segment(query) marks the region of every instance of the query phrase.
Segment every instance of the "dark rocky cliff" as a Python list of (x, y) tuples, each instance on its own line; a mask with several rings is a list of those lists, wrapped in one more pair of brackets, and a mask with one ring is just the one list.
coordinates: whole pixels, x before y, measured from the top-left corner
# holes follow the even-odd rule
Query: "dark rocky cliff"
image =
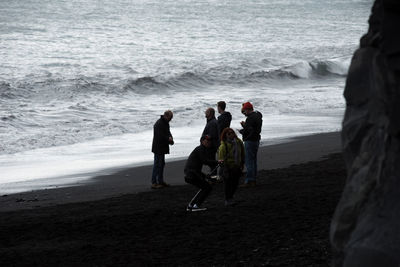
[(332, 221), (330, 237), (334, 255), (334, 266), (400, 266), (400, 84), (400, 0), (375, 0), (369, 22), (369, 31), (361, 38), (359, 49), (354, 53), (347, 79), (344, 94), (346, 101), (346, 110), (343, 122), (342, 137), (343, 152), (347, 166), (347, 182)]

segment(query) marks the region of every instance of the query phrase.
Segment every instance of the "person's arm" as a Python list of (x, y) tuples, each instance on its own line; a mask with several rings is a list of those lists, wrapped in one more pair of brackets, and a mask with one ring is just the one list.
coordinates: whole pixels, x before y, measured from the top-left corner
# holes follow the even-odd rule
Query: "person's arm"
[(211, 135), (212, 137), (215, 141), (217, 144), (219, 141), (219, 126), (217, 122), (215, 123), (215, 127), (212, 128), (212, 131)]
[(168, 143), (171, 145), (175, 144), (174, 143), (173, 137), (170, 131), (170, 128), (168, 124)]
[(203, 149), (199, 151), (199, 157), (203, 165), (206, 165), (210, 167), (211, 168), (215, 168), (217, 166), (218, 162), (216, 160), (208, 158), (208, 154), (206, 149)]
[(256, 131), (255, 127), (257, 124), (253, 117), (249, 116), (246, 120), (246, 122), (243, 122), (241, 123), (243, 127), (242, 131), (240, 133), (244, 136), (249, 138), (254, 135)]
[(240, 123), (242, 127), (243, 128), (239, 130), (239, 133), (243, 135), (247, 134), (246, 133), (246, 124), (247, 120), (245, 121), (241, 121)]
[(200, 136), (209, 135), (209, 124), (207, 123), (203, 130), (202, 135)]

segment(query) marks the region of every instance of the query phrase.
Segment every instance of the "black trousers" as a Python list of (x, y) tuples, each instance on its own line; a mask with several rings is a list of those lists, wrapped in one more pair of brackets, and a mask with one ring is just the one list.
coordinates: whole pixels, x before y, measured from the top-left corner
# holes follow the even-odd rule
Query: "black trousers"
[(229, 167), (224, 167), (223, 169), (224, 189), (225, 196), (225, 200), (228, 200), (233, 198), (233, 196), (237, 189), (240, 177), (242, 174), (242, 170), (238, 167), (233, 167), (227, 168)]
[(194, 185), (200, 189), (192, 199), (188, 205), (192, 206), (196, 203), (199, 207), (201, 205), (210, 193), (212, 189), (212, 186), (205, 180), (205, 176), (204, 174), (200, 172), (189, 171), (185, 173), (185, 181), (190, 184)]

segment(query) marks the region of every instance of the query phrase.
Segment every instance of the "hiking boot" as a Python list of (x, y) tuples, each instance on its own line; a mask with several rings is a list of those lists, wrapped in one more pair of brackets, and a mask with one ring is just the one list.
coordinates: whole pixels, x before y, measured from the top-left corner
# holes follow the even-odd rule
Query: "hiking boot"
[(222, 177), (219, 175), (214, 175), (210, 177), (212, 179), (216, 181), (218, 181), (222, 180)]
[(151, 187), (151, 189), (159, 189), (163, 188), (163, 185), (159, 184), (152, 184)]
[(244, 188), (257, 186), (256, 185), (256, 182), (254, 181), (250, 181), (248, 182), (243, 184), (238, 187)]
[(225, 206), (228, 206), (226, 207), (230, 206), (234, 206), (238, 203), (236, 201), (232, 199), (227, 199), (229, 200), (225, 200)]
[(208, 209), (206, 208), (202, 208), (198, 206), (197, 205), (197, 204), (192, 205), (194, 206), (188, 205), (188, 206), (186, 210), (187, 211), (193, 212), (198, 211), (204, 211)]
[(164, 182), (160, 183), (161, 186), (166, 187), (170, 187), (170, 184), (168, 184)]

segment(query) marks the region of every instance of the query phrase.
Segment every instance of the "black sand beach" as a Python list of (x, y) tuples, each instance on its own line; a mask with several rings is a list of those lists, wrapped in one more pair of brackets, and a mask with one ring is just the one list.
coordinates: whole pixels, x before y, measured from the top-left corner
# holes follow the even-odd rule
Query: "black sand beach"
[[(237, 206), (228, 208), (223, 205), (222, 184), (215, 185), (212, 193), (205, 204), (209, 209), (205, 212), (187, 213), (184, 208), (196, 191), (194, 187), (183, 184), (182, 161), (166, 163), (166, 180), (174, 185), (160, 190), (150, 191), (148, 182), (151, 167), (147, 166), (122, 171), (115, 174), (94, 178), (91, 183), (81, 186), (0, 196), (0, 266), (329, 266), (330, 259), (329, 230), (330, 221), (345, 181), (344, 163), (340, 153), (339, 133), (330, 133), (301, 138), (289, 143), (266, 147), (260, 150), (260, 168), (258, 186), (250, 188), (240, 188), (236, 194)], [(133, 177), (141, 177), (133, 183)]]

